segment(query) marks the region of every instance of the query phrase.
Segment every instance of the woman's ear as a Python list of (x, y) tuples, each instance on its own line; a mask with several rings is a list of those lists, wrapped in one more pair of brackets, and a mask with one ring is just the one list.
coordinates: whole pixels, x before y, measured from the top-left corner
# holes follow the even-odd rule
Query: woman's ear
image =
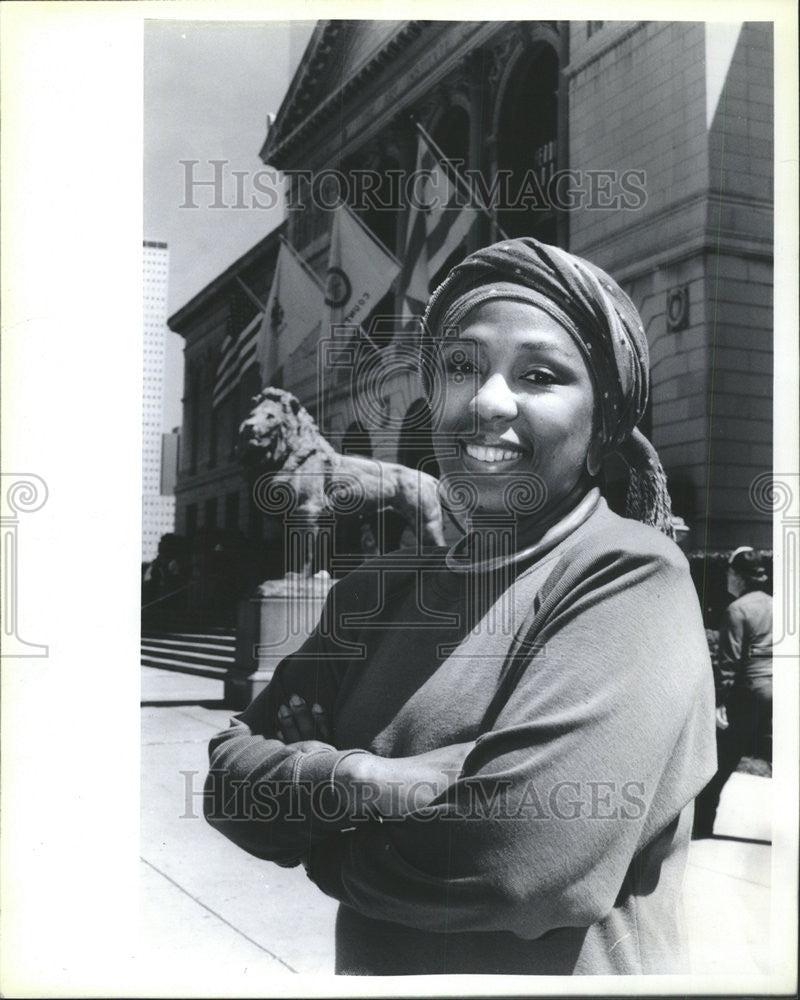
[(602, 446), (598, 436), (594, 436), (590, 444), (586, 459), (586, 465), (588, 473), (592, 477), (596, 477), (600, 472), (602, 457)]

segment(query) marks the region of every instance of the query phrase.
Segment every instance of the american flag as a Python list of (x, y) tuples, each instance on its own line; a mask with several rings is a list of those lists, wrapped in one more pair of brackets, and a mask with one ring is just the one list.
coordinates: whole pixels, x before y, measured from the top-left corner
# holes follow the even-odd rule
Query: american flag
[[(409, 214), (404, 260), (400, 280), (400, 286), (406, 310), (410, 315), (422, 315), (429, 296), (429, 282), (469, 232), (478, 214), (465, 196), (466, 182), (462, 181), (460, 192), (443, 167), (437, 150), (433, 149), (426, 133), (418, 125), (419, 139), (416, 169), (418, 178), (423, 178), (422, 183), (414, 184), (418, 203), (413, 205)], [(458, 176), (453, 164), (448, 165), (454, 177)]]
[(236, 290), (231, 298), (228, 330), (222, 344), (220, 357), (216, 371), (212, 406), (218, 406), (236, 386), (245, 372), (257, 362), (257, 342), (262, 316), (259, 312), (247, 322), (247, 317), (252, 315), (253, 309), (252, 305), (240, 290)]

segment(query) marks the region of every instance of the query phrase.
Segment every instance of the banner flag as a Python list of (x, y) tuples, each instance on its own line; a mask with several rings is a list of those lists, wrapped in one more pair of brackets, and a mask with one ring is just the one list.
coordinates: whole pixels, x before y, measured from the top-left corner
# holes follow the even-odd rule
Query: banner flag
[(289, 356), (299, 347), (307, 336), (320, 328), (324, 305), (324, 292), (317, 277), (288, 243), (282, 237), (270, 292), (261, 323), (258, 341), (258, 359), (261, 367), (262, 381), (266, 385)]
[(344, 203), (335, 210), (331, 239), (324, 303), (330, 308), (329, 325), (359, 325), (388, 291), (400, 270), (399, 262), (352, 212)]
[[(418, 126), (419, 137), (414, 198), (409, 214), (404, 261), (400, 286), (407, 311), (414, 315), (422, 315), (429, 297), (429, 282), (467, 235), (478, 215), (478, 209), (472, 206), (466, 182), (460, 186), (449, 177), (424, 130)], [(450, 165), (456, 181), (458, 177), (454, 167)]]

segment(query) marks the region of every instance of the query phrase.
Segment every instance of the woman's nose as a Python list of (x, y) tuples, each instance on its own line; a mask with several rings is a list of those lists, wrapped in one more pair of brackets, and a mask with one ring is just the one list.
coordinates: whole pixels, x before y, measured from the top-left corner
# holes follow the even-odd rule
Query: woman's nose
[(481, 386), (471, 402), (471, 407), (478, 418), (483, 421), (502, 419), (511, 421), (516, 418), (518, 412), (515, 397), (502, 374), (498, 372), (491, 375)]

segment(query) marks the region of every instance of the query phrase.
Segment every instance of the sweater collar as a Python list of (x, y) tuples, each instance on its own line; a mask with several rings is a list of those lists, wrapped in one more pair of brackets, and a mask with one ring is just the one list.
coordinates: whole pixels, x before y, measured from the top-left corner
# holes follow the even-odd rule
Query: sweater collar
[[(518, 566), (539, 558), (551, 550), (585, 522), (597, 508), (601, 497), (599, 488), (595, 487), (563, 518), (555, 524), (534, 544), (518, 551), (496, 554), (498, 537), (486, 536), (477, 532), (469, 532), (455, 543), (446, 553), (445, 560), (448, 569), (457, 573), (476, 573), (493, 572), (509, 566)], [(490, 545), (496, 550), (491, 552)]]

